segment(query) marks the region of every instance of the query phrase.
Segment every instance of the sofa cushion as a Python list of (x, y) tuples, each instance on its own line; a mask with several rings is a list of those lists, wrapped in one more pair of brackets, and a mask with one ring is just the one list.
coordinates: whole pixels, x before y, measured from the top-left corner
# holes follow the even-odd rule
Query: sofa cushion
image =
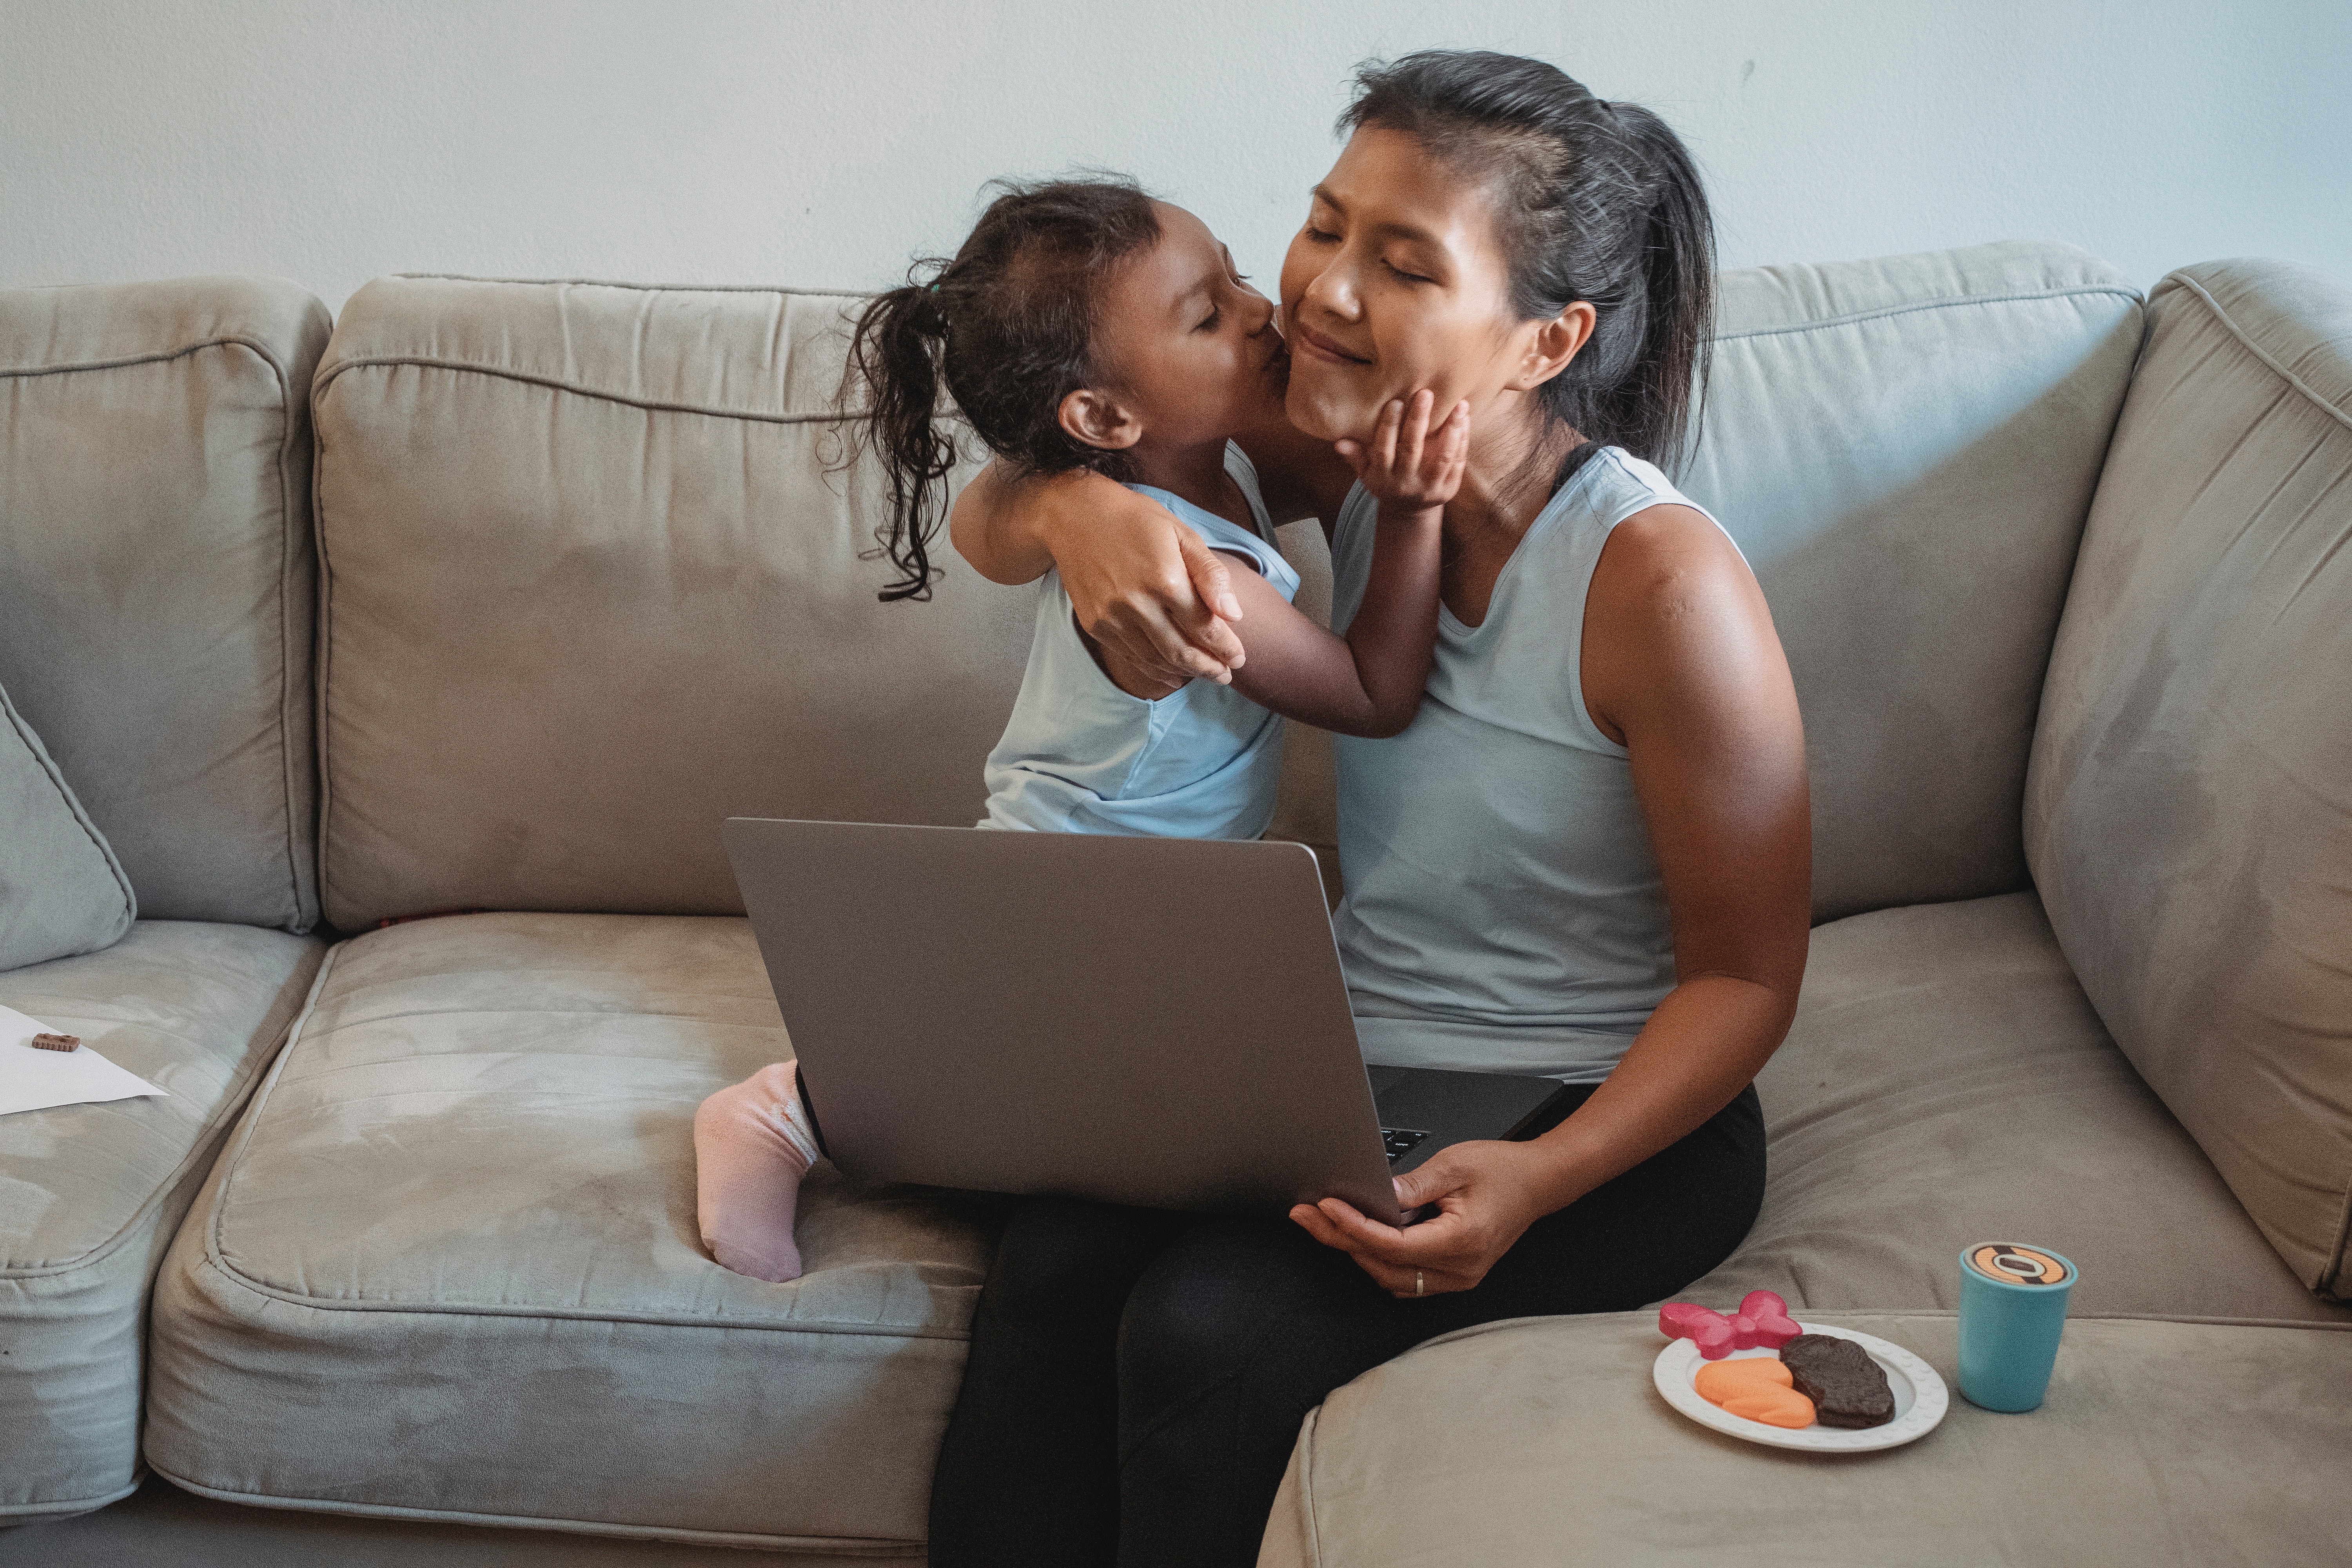
[[(2342, 1457), (2352, 1446), (2352, 1331), (2084, 1320), (2067, 1324), (2046, 1404), (2030, 1415), (1993, 1415), (1956, 1396), (1939, 1427), (1908, 1446), (1872, 1455), (1822, 1455), (1766, 1448), (1703, 1429), (1667, 1405), (1653, 1388), (1650, 1365), (1664, 1343), (1651, 1313), (1510, 1320), (1432, 1341), (1342, 1387), (1307, 1418), (1258, 1559), (1260, 1568), (1423, 1568), (1435, 1563), (1541, 1568), (1570, 1562), (1712, 1568), (1724, 1563), (1898, 1565), (2099, 1563), (2208, 1568), (2211, 1565), (2340, 1563), (2352, 1555), (2352, 1514), (2344, 1502)], [(1826, 1313), (1820, 1318), (1905, 1345), (1954, 1381), (1955, 1320), (1948, 1315)]]
[(806, 1276), (775, 1286), (720, 1270), (697, 1239), (691, 1117), (703, 1096), (790, 1051), (748, 924), (740, 919), (489, 914), (405, 922), (336, 948), (309, 1014), (223, 1156), (166, 1266), (156, 1307), (148, 1459), (176, 1483), (232, 1501), (777, 1545), (869, 1546), (921, 1540), (933, 1455), (961, 1377), (967, 1325), (992, 1243), (985, 1199), (850, 1184), (822, 1163), (804, 1185), (797, 1229)]
[(94, 1509), (127, 1493), (137, 1482), (142, 1352), (148, 1293), (161, 1258), (229, 1127), (296, 1016), (324, 949), (319, 942), (246, 926), (142, 921), (107, 950), (0, 973), (0, 1004), (79, 1035), (112, 1061), (154, 1084), (166, 1094), (0, 1116), (0, 1523), (23, 1522)]
[(2041, 685), (2078, 539), (2142, 334), (2138, 294), (2119, 273), (2070, 247), (2015, 243), (1871, 260), (1725, 272), (1714, 376), (1704, 429), (1683, 488), (1718, 514), (1755, 566), (1788, 654), (1804, 714), (1811, 768), (1817, 920), (1879, 908), (1993, 894), (2027, 886), (2019, 810)]
[(99, 950), (119, 940), (136, 918), (136, 900), (120, 865), (35, 734), (0, 688), (0, 821), (8, 824), (7, 837), (0, 841), (0, 972)]
[(2352, 287), (2284, 262), (2216, 262), (2173, 275), (2151, 297), (2152, 331), (2088, 524), (2045, 694), (2026, 815), (2027, 845), (2061, 943), (2121, 1048), (2186, 1125), (2304, 1282), (2352, 1300), (2346, 1242), (2352, 1217)]
[(305, 931), (316, 919), (311, 671), (314, 571), (310, 530), (308, 385), (330, 324), (323, 306), (296, 286), (269, 279), (214, 278), (127, 285), (0, 290), (0, 678), (118, 855), (149, 919), (229, 921)]
[(2032, 893), (1874, 912), (1816, 929), (1794, 1027), (1759, 1080), (1770, 1140), (1764, 1209), (1744, 1247), (1686, 1296), (1721, 1307), (1763, 1287), (1808, 1310), (1956, 1308), (1959, 1249), (1982, 1240), (2039, 1241), (2064, 1251), (2083, 1270), (2071, 1302), (2074, 1311), (2352, 1324), (2352, 1312), (2313, 1299), (2268, 1245), (2199, 1148), (2115, 1047), (2072, 975)]
[(1034, 593), (986, 584), (944, 546), (934, 602), (883, 605), (872, 532), (887, 508), (871, 463), (832, 473), (843, 439), (829, 412), (841, 372), (849, 296), (390, 278), (368, 284), (348, 304), (318, 379), (319, 507), (323, 576), (324, 872), (329, 918), (349, 930), (394, 915), (466, 908), (684, 913), (740, 912), (717, 829), (730, 814), (971, 825), (985, 799), (980, 766), (1009, 712), (1030, 636)]

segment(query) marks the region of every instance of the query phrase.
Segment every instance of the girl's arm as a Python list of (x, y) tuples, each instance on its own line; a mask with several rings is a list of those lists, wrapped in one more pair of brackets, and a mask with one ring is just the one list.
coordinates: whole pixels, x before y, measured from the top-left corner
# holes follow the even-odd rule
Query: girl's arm
[(1234, 574), (1243, 616), (1235, 627), (1247, 657), (1232, 674), (1235, 689), (1273, 711), (1334, 731), (1369, 737), (1394, 736), (1413, 721), (1427, 680), (1436, 631), (1443, 509), (1458, 489), (1466, 461), (1468, 405), (1457, 405), (1439, 428), (1429, 429), (1434, 395), (1424, 389), (1408, 405), (1392, 401), (1383, 411), (1368, 448), (1341, 442), (1341, 453), (1380, 503), (1372, 565), (1363, 599), (1343, 642), (1284, 600), (1274, 585), (1250, 574)]
[(984, 578), (1005, 584), (1027, 584), (1058, 564), (1080, 628), (1118, 668), (1147, 683), (1172, 687), (1198, 676), (1227, 683), (1246, 656), (1230, 624), (1244, 614), (1232, 589), (1235, 574), (1194, 533), (1157, 503), (1101, 475), (1083, 471), (1016, 479), (992, 460), (958, 495), (950, 514), (950, 536), (958, 551)]

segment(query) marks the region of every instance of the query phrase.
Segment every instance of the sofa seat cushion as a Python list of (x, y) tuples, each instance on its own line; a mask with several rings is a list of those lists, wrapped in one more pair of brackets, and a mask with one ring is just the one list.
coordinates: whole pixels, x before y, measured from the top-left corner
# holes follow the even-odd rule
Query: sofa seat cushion
[(782, 1286), (729, 1274), (706, 1257), (697, 1237), (691, 1117), (703, 1097), (790, 1050), (748, 923), (735, 918), (508, 914), (416, 921), (362, 936), (333, 950), (312, 1007), (224, 1154), (166, 1267), (157, 1306), (147, 1455), (159, 1472), (206, 1495), (265, 1505), (709, 1540), (740, 1545), (875, 1548), (921, 1541), (934, 1452), (960, 1381), (968, 1324), (992, 1244), (988, 1199), (849, 1183), (821, 1163), (804, 1184), (797, 1234), (808, 1274)]
[(138, 1483), (142, 1352), (149, 1290), (159, 1263), (217, 1149), (297, 1016), (325, 948), (317, 940), (236, 925), (142, 921), (110, 949), (0, 973), (0, 1004), (79, 1036), (106, 1058), (163, 1089), (166, 1095), (47, 1109), (0, 1117), (0, 1523), (19, 1523), (85, 1511), (126, 1494)]
[(1759, 1081), (1770, 1138), (1765, 1207), (1746, 1245), (1688, 1295), (1718, 1305), (1765, 1287), (1808, 1309), (1956, 1308), (1958, 1250), (1979, 1240), (2032, 1240), (2060, 1248), (2082, 1268), (2074, 1312), (2352, 1323), (2352, 1311), (2315, 1300), (2270, 1247), (2203, 1153), (2110, 1040), (2059, 951), (2037, 898), (2032, 892), (1873, 912), (1816, 928), (1795, 1026)]
[[(1990, 1414), (1955, 1396), (1944, 1422), (1913, 1445), (1869, 1455), (1816, 1455), (1766, 1448), (1702, 1428), (1668, 1406), (1652, 1385), (1651, 1363), (1664, 1342), (1649, 1313), (1513, 1320), (1434, 1340), (1339, 1389), (1305, 1423), (1259, 1557), (1260, 1568), (1412, 1568), (1444, 1563), (1534, 1568), (1567, 1563), (1727, 1564), (2129, 1563), (2141, 1566), (2341, 1563), (2352, 1554), (2352, 1511), (2344, 1501), (2342, 1458), (2352, 1447), (2352, 1331), (2105, 1320), (2068, 1324), (2046, 1404), (2028, 1415)], [(1954, 1382), (1955, 1319), (1948, 1314), (1820, 1314), (1822, 1319), (1903, 1344)]]

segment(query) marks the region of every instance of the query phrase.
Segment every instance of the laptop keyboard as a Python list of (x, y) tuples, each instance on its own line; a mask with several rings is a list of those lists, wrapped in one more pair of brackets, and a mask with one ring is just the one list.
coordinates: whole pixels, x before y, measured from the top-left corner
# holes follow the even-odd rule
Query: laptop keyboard
[(1392, 1163), (1409, 1153), (1431, 1135), (1427, 1131), (1383, 1128), (1381, 1131), (1387, 1159)]

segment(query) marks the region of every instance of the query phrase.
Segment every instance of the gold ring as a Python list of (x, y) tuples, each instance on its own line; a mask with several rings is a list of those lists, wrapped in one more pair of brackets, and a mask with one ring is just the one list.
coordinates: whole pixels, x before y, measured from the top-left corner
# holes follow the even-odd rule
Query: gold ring
[(1415, 1275), (1415, 1286), (1414, 1294), (1416, 1298), (1423, 1296), (1424, 1289), (1424, 1278), (1423, 1271), (1417, 1269)]

